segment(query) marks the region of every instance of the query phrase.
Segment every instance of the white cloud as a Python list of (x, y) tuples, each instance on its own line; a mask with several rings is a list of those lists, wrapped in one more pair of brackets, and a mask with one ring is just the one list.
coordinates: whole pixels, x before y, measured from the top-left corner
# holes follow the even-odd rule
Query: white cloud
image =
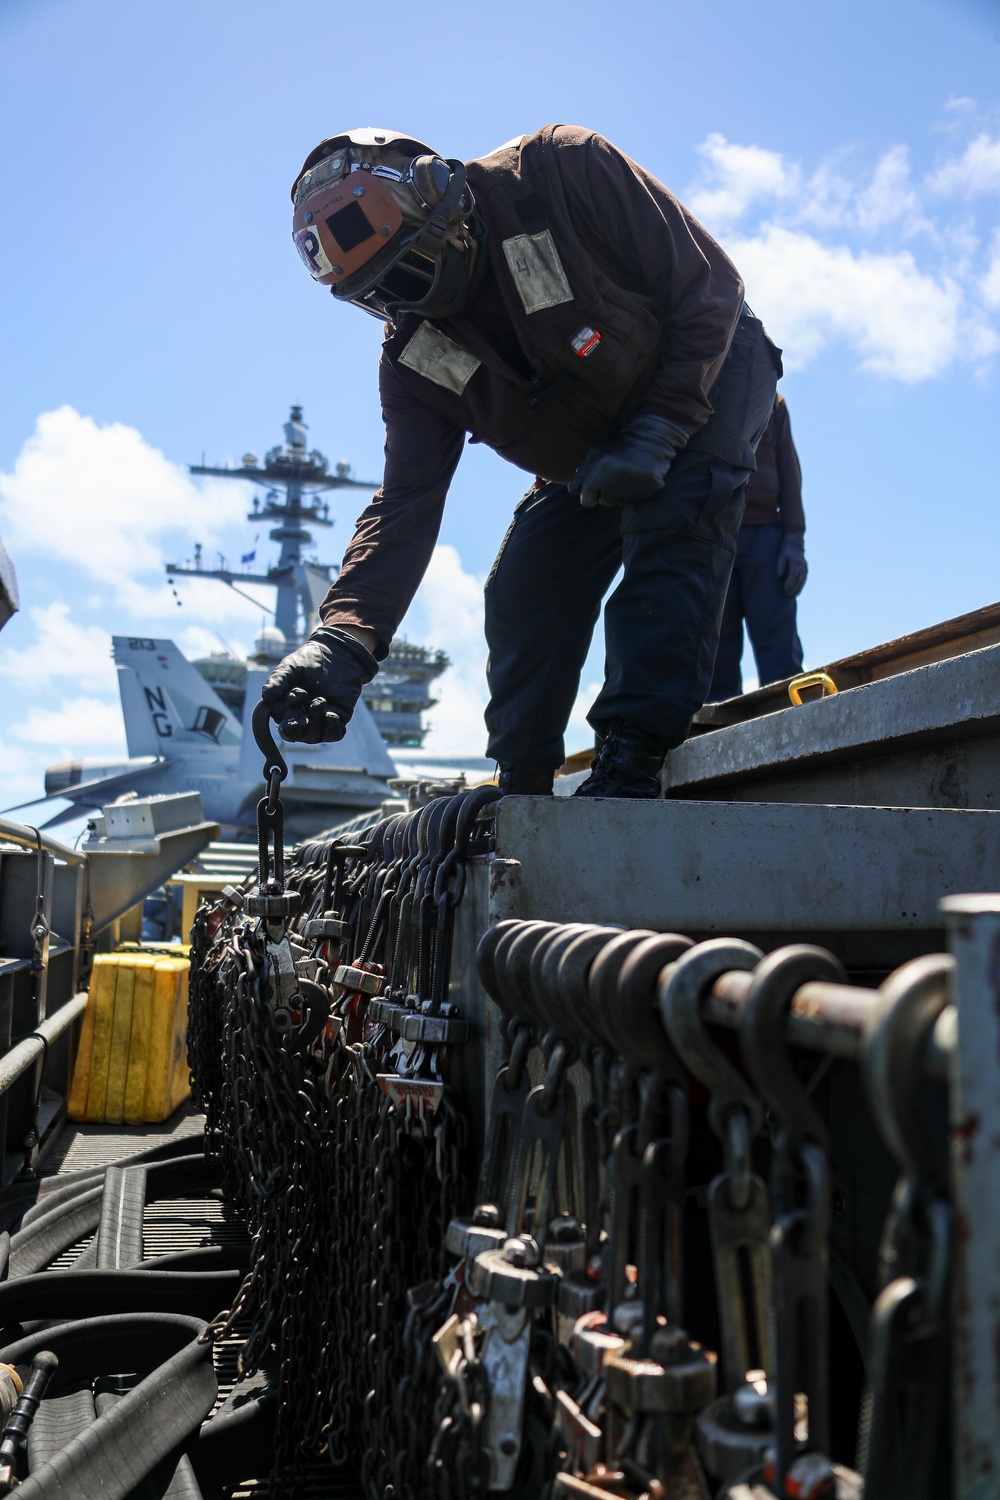
[(894, 225), (900, 225), (909, 234), (928, 223), (921, 214), (918, 194), (912, 181), (909, 149), (905, 146), (897, 145), (886, 151), (877, 164), (870, 184), (857, 195), (854, 204), (856, 222), (862, 230), (872, 232)]
[(483, 717), (487, 696), (485, 669), (487, 656), (483, 619), (483, 578), (465, 571), (456, 548), (441, 544), (435, 548), (430, 565), (400, 632), (433, 648), (444, 649), (453, 664), (432, 688), (439, 700), (427, 716), (430, 728), (424, 748), (451, 755), (484, 755), (486, 734)]
[(81, 626), (71, 619), (68, 605), (62, 601), (55, 601), (45, 607), (32, 607), (26, 612), (38, 630), (34, 641), (26, 647), (0, 655), (0, 678), (21, 686), (40, 687), (62, 678), (72, 679), (77, 687), (112, 692), (116, 690), (117, 675), (111, 656), (110, 634), (98, 626)]
[(32, 708), (25, 719), (14, 727), (13, 734), (22, 742), (51, 749), (58, 747), (65, 757), (79, 756), (83, 749), (97, 747), (106, 752), (109, 744), (118, 747), (109, 753), (123, 756), (127, 754), (124, 742), (122, 716), (118, 703), (94, 697), (80, 696), (62, 701), (56, 709)]
[[(211, 579), (176, 579), (176, 594), (170, 581), (156, 582), (123, 576), (118, 582), (116, 602), (124, 611), (138, 619), (163, 622), (178, 630), (190, 628), (186, 622), (191, 615), (209, 625), (223, 626), (237, 616), (244, 621), (244, 632), (257, 633), (263, 615), (269, 623), (273, 608), (274, 591), (262, 585), (258, 601), (240, 595)], [(245, 593), (255, 586), (240, 584)]]
[(984, 302), (988, 307), (1000, 309), (1000, 230), (994, 235), (991, 260), (981, 284), (981, 294)]
[(162, 571), (165, 540), (176, 534), (178, 547), (186, 547), (192, 534), (211, 543), (221, 528), (240, 519), (245, 508), (244, 486), (221, 482), (198, 489), (183, 470), (146, 442), (136, 430), (119, 423), (102, 426), (67, 405), (41, 415), (9, 474), (0, 475), (0, 528), (13, 549), (20, 553), (44, 551), (52, 559), (68, 563), (81, 573), (100, 580), (108, 593), (127, 601), (137, 576)]
[(799, 188), (799, 174), (797, 169), (788, 165), (781, 154), (755, 146), (743, 146), (727, 141), (721, 134), (713, 133), (697, 149), (702, 161), (703, 181), (688, 191), (685, 200), (697, 216), (716, 223), (729, 223), (741, 218), (752, 204), (767, 198), (790, 198)]
[(927, 181), (932, 190), (944, 196), (959, 196), (970, 198), (981, 195), (1000, 193), (1000, 135), (994, 138), (983, 132), (969, 143), (960, 155), (943, 164)]
[(749, 301), (784, 348), (787, 369), (800, 369), (829, 347), (846, 347), (856, 353), (862, 368), (884, 378), (912, 383), (939, 376), (958, 363), (984, 364), (1000, 347), (1000, 338), (989, 312), (1000, 305), (1000, 259), (986, 262), (985, 251), (996, 221), (984, 222), (985, 208), (943, 213), (934, 193), (974, 195), (1000, 186), (1000, 142), (982, 134), (928, 180), (915, 178), (908, 146), (897, 143), (884, 151), (870, 170), (858, 170), (846, 152), (835, 153), (809, 173), (779, 153), (710, 136), (699, 149), (702, 171), (685, 198), (722, 240), (745, 279)]
[(788, 369), (801, 368), (830, 343), (844, 343), (861, 355), (863, 368), (910, 384), (942, 373), (957, 358), (971, 351), (971, 339), (980, 358), (997, 348), (997, 336), (983, 327), (973, 334), (967, 325), (962, 291), (955, 283), (921, 272), (909, 250), (892, 254), (856, 253), (846, 246), (826, 246), (813, 236), (769, 224), (758, 236), (731, 242), (729, 249), (746, 280), (748, 299), (785, 351)]
[(247, 654), (246, 649), (238, 642), (219, 635), (213, 631), (198, 625), (188, 625), (180, 635), (175, 637), (178, 645), (184, 655), (191, 659), (208, 656), (220, 652), (225, 648), (234, 658), (245, 659)]
[[(20, 745), (9, 739), (0, 742), (0, 748), (4, 769), (2, 804), (3, 810), (13, 810), (28, 802), (29, 798), (41, 799), (44, 795), (38, 751)], [(44, 821), (50, 815), (40, 807), (38, 811), (18, 810), (15, 815), (18, 821)], [(45, 757), (51, 763), (56, 757)]]

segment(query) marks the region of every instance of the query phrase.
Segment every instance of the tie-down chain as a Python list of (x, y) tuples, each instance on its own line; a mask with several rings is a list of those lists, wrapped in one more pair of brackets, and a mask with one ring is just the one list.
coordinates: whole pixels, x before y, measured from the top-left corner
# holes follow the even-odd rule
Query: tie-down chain
[[(488, 929), (477, 956), (482, 985), (502, 1012), (506, 1056), (495, 1077), (477, 1185), (466, 1192), (465, 1122), (451, 1065), (469, 1035), (451, 977), (452, 922), (489, 793), (447, 795), (346, 838), (303, 844), (289, 862), (297, 897), (286, 891), (268, 782), (259, 886), (199, 914), (193, 1006), (204, 1011), (196, 1080), (215, 1111), (228, 1191), (255, 1231), (253, 1267), (231, 1313), (252, 1319), (243, 1360), (250, 1367), (276, 1362), (282, 1399), (278, 1450), (288, 1473), (308, 1453), (357, 1463), (366, 1495), (407, 1500), (469, 1500), (490, 1495), (688, 1500), (845, 1500), (862, 1494), (862, 1478), (832, 1446), (828, 1328), (831, 1130), (789, 1041), (789, 1015), (808, 988), (847, 990), (843, 969), (824, 951), (799, 947), (768, 955), (733, 939), (695, 945), (672, 934), (543, 922), (505, 922)], [(872, 1326), (860, 1467), (868, 1500), (939, 1494), (951, 1231), (942, 1141), (918, 1098), (926, 1036), (947, 1000), (947, 967), (905, 968), (865, 999), (873, 1022), (856, 1047), (870, 1085), (874, 1120), (903, 1173), (886, 1230)], [(705, 1024), (720, 1021), (722, 992), (741, 1028), (738, 1054)], [(684, 1257), (700, 1217), (705, 1249)], [(211, 1056), (209, 1012), (224, 1039)]]

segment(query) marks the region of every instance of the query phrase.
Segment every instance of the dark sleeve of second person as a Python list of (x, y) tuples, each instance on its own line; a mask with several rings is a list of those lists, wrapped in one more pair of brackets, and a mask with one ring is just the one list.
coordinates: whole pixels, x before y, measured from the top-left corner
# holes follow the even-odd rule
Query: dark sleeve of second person
[(465, 432), (427, 408), (407, 390), (384, 357), (380, 365), (380, 391), (386, 431), (383, 485), (359, 518), (337, 577), (318, 611), (325, 624), (373, 629), (378, 638), (374, 656), (383, 659), (430, 562), (440, 526), (446, 496), (463, 448)]
[(785, 532), (804, 532), (806, 526), (801, 493), (801, 472), (797, 452), (792, 439), (787, 404), (780, 398), (775, 408), (776, 426), (776, 456), (779, 486), (779, 505), (781, 526)]

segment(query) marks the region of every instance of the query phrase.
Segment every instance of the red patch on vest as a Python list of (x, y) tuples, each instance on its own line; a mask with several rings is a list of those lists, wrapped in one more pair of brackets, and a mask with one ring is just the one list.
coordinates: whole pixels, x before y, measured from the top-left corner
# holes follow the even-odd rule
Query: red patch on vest
[(592, 327), (584, 325), (571, 339), (571, 346), (578, 357), (585, 358), (590, 355), (599, 344), (602, 337), (601, 333)]

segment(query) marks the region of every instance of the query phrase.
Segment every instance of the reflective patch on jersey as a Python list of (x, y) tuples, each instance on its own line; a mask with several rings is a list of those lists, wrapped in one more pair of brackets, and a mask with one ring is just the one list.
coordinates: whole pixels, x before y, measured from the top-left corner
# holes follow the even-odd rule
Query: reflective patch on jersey
[(599, 331), (585, 324), (571, 339), (571, 346), (578, 357), (585, 358), (591, 354), (600, 344), (602, 336)]
[(333, 267), (321, 243), (315, 226), (308, 226), (292, 234), (299, 255), (310, 274), (315, 278), (332, 273)]
[(537, 233), (517, 235), (502, 241), (503, 248), (513, 280), (526, 312), (531, 313), (571, 301), (573, 295), (550, 230), (545, 230)]
[(431, 323), (423, 321), (398, 357), (399, 363), (458, 395), (462, 395), (470, 379), (480, 365), (480, 360), (449, 338)]

